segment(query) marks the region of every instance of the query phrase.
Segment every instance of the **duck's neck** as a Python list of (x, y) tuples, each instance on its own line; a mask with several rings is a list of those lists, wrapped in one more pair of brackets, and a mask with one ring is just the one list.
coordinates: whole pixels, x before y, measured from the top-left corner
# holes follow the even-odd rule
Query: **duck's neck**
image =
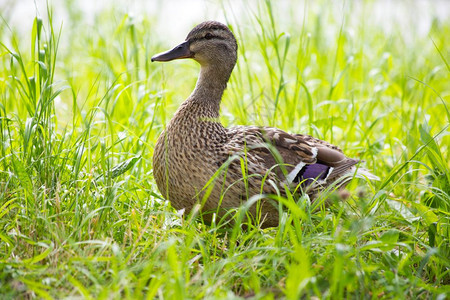
[(219, 67), (210, 65), (202, 65), (196, 86), (189, 98), (187, 102), (200, 108), (199, 113), (208, 117), (217, 118), (219, 117), (220, 105), (223, 93), (227, 85), (232, 69)]

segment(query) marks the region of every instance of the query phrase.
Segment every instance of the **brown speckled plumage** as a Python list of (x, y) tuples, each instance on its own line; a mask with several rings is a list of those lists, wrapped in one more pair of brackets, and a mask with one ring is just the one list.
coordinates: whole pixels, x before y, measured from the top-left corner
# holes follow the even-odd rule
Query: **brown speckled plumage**
[[(251, 126), (238, 126), (225, 129), (219, 121), (220, 104), (222, 95), (237, 59), (237, 43), (231, 31), (223, 24), (209, 20), (198, 25), (188, 34), (186, 41), (171, 50), (153, 57), (151, 61), (166, 61), (182, 58), (191, 58), (200, 63), (201, 69), (198, 81), (194, 90), (179, 108), (156, 143), (153, 160), (155, 180), (162, 195), (171, 202), (175, 208), (190, 211), (196, 203), (202, 203), (202, 211), (218, 211), (221, 216), (229, 208), (235, 208), (254, 195), (283, 193), (286, 187), (293, 190), (300, 185), (312, 198), (318, 190), (342, 177), (354, 172), (358, 160), (347, 158), (338, 147), (307, 135), (290, 134), (276, 128)], [(268, 200), (262, 200), (261, 207), (263, 226), (276, 226), (278, 222), (278, 205)], [(252, 215), (256, 216), (256, 204), (249, 209)], [(314, 178), (306, 175), (317, 174)], [(314, 169), (323, 170), (321, 174)], [(370, 177), (370, 172), (363, 174)]]

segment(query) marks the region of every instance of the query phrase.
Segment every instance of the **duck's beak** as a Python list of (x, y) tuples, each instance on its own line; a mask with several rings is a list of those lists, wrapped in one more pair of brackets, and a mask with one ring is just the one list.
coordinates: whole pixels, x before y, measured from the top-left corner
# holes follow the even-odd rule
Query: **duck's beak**
[(188, 58), (192, 58), (194, 55), (194, 53), (190, 51), (189, 47), (189, 43), (190, 42), (186, 41), (179, 45), (174, 48), (170, 50), (156, 55), (151, 58), (151, 61), (169, 61), (177, 59)]

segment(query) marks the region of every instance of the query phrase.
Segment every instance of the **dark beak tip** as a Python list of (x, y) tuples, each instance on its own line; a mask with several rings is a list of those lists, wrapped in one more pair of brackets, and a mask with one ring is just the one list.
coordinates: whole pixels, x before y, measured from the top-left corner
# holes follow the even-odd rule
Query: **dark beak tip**
[(189, 47), (189, 43), (186, 41), (172, 49), (168, 51), (161, 53), (157, 54), (151, 58), (151, 62), (159, 61), (164, 62), (174, 60), (176, 59), (189, 58), (193, 57), (193, 53), (190, 52)]

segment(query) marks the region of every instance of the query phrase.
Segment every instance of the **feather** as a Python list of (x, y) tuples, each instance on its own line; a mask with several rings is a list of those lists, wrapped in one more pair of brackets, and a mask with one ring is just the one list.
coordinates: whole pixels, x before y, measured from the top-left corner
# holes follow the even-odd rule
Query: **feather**
[(368, 170), (364, 168), (360, 168), (352, 167), (353, 168), (349, 171), (352, 172), (354, 174), (356, 171), (355, 177), (365, 179), (380, 181), (380, 178), (372, 173)]
[(156, 143), (153, 156), (154, 176), (159, 189), (164, 197), (177, 209), (186, 208), (187, 212), (196, 209), (199, 199), (202, 204), (202, 211), (213, 211), (222, 216), (228, 215), (230, 208), (236, 208), (249, 199), (261, 199), (260, 205), (252, 205), (248, 211), (256, 217), (259, 213), (265, 221), (264, 227), (277, 225), (279, 220), (279, 205), (273, 203), (266, 194), (287, 195), (289, 189), (307, 194), (312, 199), (317, 198), (318, 192), (329, 187), (342, 188), (354, 177), (376, 180), (380, 179), (365, 169), (357, 167), (359, 160), (346, 157), (338, 147), (327, 142), (305, 134), (292, 134), (273, 127), (241, 126), (226, 128), (219, 122), (221, 98), (237, 59), (237, 44), (233, 33), (223, 24), (213, 21), (209, 21), (200, 24), (191, 31), (184, 42), (167, 52), (153, 57), (151, 61), (165, 61), (184, 58), (191, 58), (202, 64), (195, 89), (177, 111)]

